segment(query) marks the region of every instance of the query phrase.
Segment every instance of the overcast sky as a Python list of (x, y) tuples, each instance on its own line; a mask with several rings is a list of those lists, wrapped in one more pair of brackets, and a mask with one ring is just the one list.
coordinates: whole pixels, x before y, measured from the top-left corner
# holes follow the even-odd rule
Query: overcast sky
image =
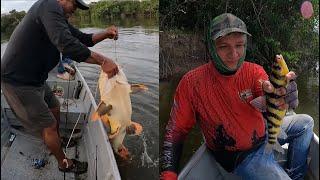
[[(7, 13), (12, 10), (15, 9), (18, 11), (28, 11), (32, 4), (36, 2), (38, 0), (1, 0), (1, 14), (3, 13)], [(88, 3), (93, 2), (100, 1), (98, 0), (83, 0)]]

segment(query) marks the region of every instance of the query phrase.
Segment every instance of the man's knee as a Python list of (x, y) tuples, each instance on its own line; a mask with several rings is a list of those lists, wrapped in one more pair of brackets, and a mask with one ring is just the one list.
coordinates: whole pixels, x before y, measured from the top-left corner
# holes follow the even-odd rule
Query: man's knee
[(302, 122), (305, 130), (310, 129), (308, 130), (313, 130), (314, 125), (314, 121), (312, 117), (306, 114), (299, 114), (299, 121), (301, 124)]

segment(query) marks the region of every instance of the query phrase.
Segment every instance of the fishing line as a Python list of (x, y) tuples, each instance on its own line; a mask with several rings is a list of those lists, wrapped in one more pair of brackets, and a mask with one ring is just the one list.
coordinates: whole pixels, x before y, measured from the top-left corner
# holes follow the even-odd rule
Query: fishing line
[(117, 47), (116, 49), (117, 45), (117, 41), (115, 39), (114, 41), (114, 49), (115, 57), (115, 61), (118, 62), (118, 61), (117, 58), (118, 60), (117, 51)]
[(96, 145), (96, 151), (95, 164), (95, 176), (96, 180), (98, 180), (97, 169), (97, 146), (99, 145)]
[[(67, 143), (66, 147), (65, 147), (67, 151), (67, 149), (68, 147), (70, 142), (75, 129), (79, 121), (82, 114), (81, 112), (80, 112), (77, 120), (73, 128), (70, 136)], [(66, 152), (65, 150), (65, 155), (66, 153)]]

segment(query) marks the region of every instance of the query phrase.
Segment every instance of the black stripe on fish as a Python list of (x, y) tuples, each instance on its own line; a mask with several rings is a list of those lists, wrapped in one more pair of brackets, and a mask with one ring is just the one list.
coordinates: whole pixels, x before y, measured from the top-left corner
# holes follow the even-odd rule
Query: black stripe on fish
[(268, 143), (271, 144), (275, 144), (276, 143), (276, 139), (272, 140), (274, 139), (270, 140), (268, 140)]
[(274, 63), (272, 66), (272, 70), (273, 69), (280, 71), (281, 69), (280, 65), (278, 63)]
[(267, 108), (268, 107), (275, 109), (278, 109), (278, 106), (274, 104), (269, 101), (266, 101)]
[(285, 87), (282, 85), (280, 85), (272, 81), (271, 82), (275, 89), (276, 88)]
[(276, 124), (273, 122), (273, 121), (268, 119), (267, 121), (269, 121), (267, 122), (273, 126), (271, 127), (268, 126), (268, 128), (272, 128), (273, 127), (277, 128), (281, 126)]
[(283, 119), (281, 117), (276, 114), (273, 113), (269, 111), (267, 112), (267, 116), (272, 117), (273, 117), (278, 120), (280, 121)]
[(268, 137), (268, 140), (276, 140), (276, 137), (275, 136), (272, 136)]
[(273, 71), (271, 71), (271, 76), (272, 76), (276, 79), (280, 80), (284, 80), (287, 78), (285, 76), (277, 74)]
[(278, 133), (273, 131), (272, 131), (268, 130), (269, 136), (272, 135), (274, 135)]
[(277, 94), (271, 93), (264, 93), (270, 98), (277, 99), (283, 97), (278, 95)]

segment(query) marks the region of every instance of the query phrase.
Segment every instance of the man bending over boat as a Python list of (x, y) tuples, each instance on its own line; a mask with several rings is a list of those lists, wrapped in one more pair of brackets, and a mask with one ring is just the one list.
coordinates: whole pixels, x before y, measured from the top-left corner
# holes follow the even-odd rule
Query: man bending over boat
[(77, 61), (101, 65), (103, 71), (107, 73), (110, 78), (119, 72), (116, 64), (110, 59), (98, 53), (92, 51), (87, 48), (107, 38), (117, 40), (118, 36), (118, 31), (116, 27), (112, 26), (99, 33), (91, 34), (83, 33), (68, 23), (67, 19), (79, 8), (85, 11), (90, 7), (81, 0), (38, 0), (30, 9), (26, 15), (16, 28), (11, 36), (5, 52), (1, 61), (1, 87), (7, 100), (17, 117), (25, 128), (31, 133), (42, 137), (46, 145), (56, 158), (58, 162), (59, 170), (65, 172), (84, 173), (87, 169), (87, 163), (67, 158), (62, 150), (59, 132), (60, 110), (60, 104), (46, 83), (48, 76), (48, 72), (54, 68), (58, 63), (60, 58), (60, 53)]
[[(268, 154), (264, 153), (267, 142), (266, 127), (262, 113), (255, 108), (251, 103), (253, 99), (263, 96), (264, 92), (268, 92), (274, 88), (270, 82), (266, 73), (262, 67), (256, 64), (244, 61), (247, 43), (247, 36), (251, 36), (247, 31), (245, 23), (237, 17), (229, 13), (225, 13), (213, 19), (209, 26), (208, 39), (208, 47), (211, 57), (211, 61), (187, 73), (181, 80), (177, 88), (168, 124), (167, 124), (161, 160), (161, 179), (177, 179), (178, 167), (184, 141), (188, 133), (196, 123), (199, 123), (206, 145), (216, 160), (226, 171), (231, 172), (243, 179), (302, 179), (305, 175), (307, 167), (307, 157), (309, 145), (313, 136), (313, 120), (310, 116), (302, 114), (285, 117), (281, 126), (282, 132), (278, 138), (279, 144), (289, 143), (287, 167), (283, 169), (274, 158), (272, 152)], [(294, 81), (288, 85), (288, 91), (281, 89), (275, 89), (279, 96), (287, 94), (286, 102), (292, 110), (298, 105), (296, 85)], [(293, 72), (286, 76), (288, 81), (295, 76)]]

